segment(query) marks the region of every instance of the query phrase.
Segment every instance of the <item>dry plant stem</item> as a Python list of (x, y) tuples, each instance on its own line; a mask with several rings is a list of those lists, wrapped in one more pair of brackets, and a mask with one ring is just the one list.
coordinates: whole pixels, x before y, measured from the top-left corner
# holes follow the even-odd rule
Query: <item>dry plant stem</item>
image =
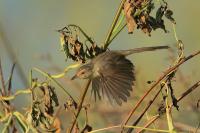
[(174, 66), (166, 70), (163, 75), (161, 75), (158, 79), (148, 90), (142, 97), (135, 106), (129, 113), (127, 117), (125, 119), (122, 124), (122, 126), (127, 124), (129, 120), (133, 114), (140, 105), (142, 102), (147, 96), (155, 87), (156, 86), (161, 82), (159, 81), (161, 81), (169, 74), (175, 70), (181, 65), (188, 60), (194, 57), (199, 54), (200, 54), (200, 50), (196, 52), (183, 59), (178, 63)]
[(2, 96), (5, 96), (6, 95), (6, 91), (4, 79), (3, 74), (1, 62), (1, 59), (0, 61), (0, 78), (2, 86), (1, 93)]
[(11, 69), (11, 73), (8, 81), (8, 96), (11, 95), (12, 83), (12, 79), (15, 66), (15, 63), (14, 63)]
[[(200, 81), (199, 81), (196, 83), (184, 92), (183, 92), (179, 98), (178, 97), (177, 102), (179, 102), (185, 97), (193, 91), (199, 86), (200, 86)], [(158, 113), (154, 119), (156, 120), (152, 121), (154, 120), (151, 120), (148, 122), (147, 123), (144, 127), (146, 127), (144, 128), (148, 127), (162, 115), (159, 114)], [(136, 133), (140, 133), (144, 130), (142, 128), (141, 130)], [(171, 104), (169, 108), (171, 109), (173, 106), (173, 104)]]
[(16, 68), (19, 75), (19, 76), (22, 80), (23, 85), (26, 87), (28, 86), (28, 82), (26, 76), (26, 75), (23, 70), (23, 68), (19, 62), (19, 61), (15, 53), (14, 49), (13, 49), (11, 44), (10, 43), (8, 38), (4, 35), (4, 31), (1, 26), (1, 23), (0, 25), (0, 35), (2, 39), (3, 43), (2, 43), (6, 50), (11, 60), (16, 63)]
[(114, 20), (108, 33), (104, 43), (104, 50), (106, 50), (110, 42), (110, 39), (112, 35), (114, 29), (116, 25), (120, 15), (123, 8), (123, 6), (126, 0), (121, 0), (121, 2), (116, 14)]
[[(191, 87), (183, 93), (182, 94), (177, 100), (177, 102), (181, 101), (182, 99), (193, 91), (199, 86), (200, 86), (200, 81), (199, 81), (196, 83)], [(170, 105), (170, 109), (172, 106), (173, 105)]]
[(114, 35), (109, 41), (108, 44), (110, 44), (116, 37), (125, 27), (127, 24), (124, 24)]
[(32, 86), (33, 82), (32, 84), (33, 80), (33, 73), (32, 68), (29, 73), (29, 84), (32, 88)]
[(78, 117), (82, 108), (83, 103), (88, 89), (91, 82), (91, 79), (89, 79), (86, 84), (84, 88), (84, 90), (81, 97), (80, 102), (78, 105), (78, 107), (77, 111), (75, 115), (75, 118), (73, 119), (72, 126), (70, 128), (69, 133), (71, 133), (72, 132), (75, 125)]
[[(146, 108), (142, 111), (141, 115), (137, 118), (135, 122), (133, 122), (132, 126), (136, 126), (140, 121), (144, 115), (153, 103), (160, 93), (163, 87), (164, 86), (160, 87), (159, 91), (157, 92), (153, 99), (149, 101), (149, 103)], [(126, 132), (128, 133), (130, 133), (135, 129), (131, 128)]]

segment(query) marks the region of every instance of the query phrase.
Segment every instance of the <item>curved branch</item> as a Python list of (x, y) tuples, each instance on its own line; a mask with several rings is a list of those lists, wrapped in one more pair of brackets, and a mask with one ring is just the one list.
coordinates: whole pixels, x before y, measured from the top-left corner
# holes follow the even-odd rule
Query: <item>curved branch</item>
[(128, 116), (127, 116), (122, 124), (122, 126), (127, 124), (129, 120), (133, 114), (140, 105), (142, 102), (147, 96), (160, 82), (161, 81), (169, 74), (175, 70), (181, 65), (185, 62), (194, 57), (198, 55), (199, 53), (200, 55), (200, 50), (196, 52), (183, 59), (178, 63), (174, 66), (166, 70), (163, 75), (160, 76), (157, 80), (148, 90), (142, 97), (135, 106), (129, 113)]
[[(200, 81), (197, 82), (184, 92), (183, 92), (179, 98), (178, 97), (177, 102), (179, 102), (185, 97), (193, 91), (200, 86)], [(147, 123), (144, 127), (147, 128), (148, 127), (154, 122), (162, 115), (160, 114), (158, 114), (155, 116), (149, 121)], [(136, 133), (140, 133), (144, 130), (142, 128), (141, 130)], [(171, 109), (173, 106), (173, 104), (171, 104), (169, 108)]]

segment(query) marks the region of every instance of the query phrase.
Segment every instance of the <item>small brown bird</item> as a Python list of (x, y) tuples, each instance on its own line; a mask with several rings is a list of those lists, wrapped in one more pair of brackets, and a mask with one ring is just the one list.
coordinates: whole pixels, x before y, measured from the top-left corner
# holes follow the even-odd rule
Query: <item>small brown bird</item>
[(95, 101), (96, 101), (97, 96), (100, 100), (102, 96), (106, 95), (111, 103), (115, 102), (119, 105), (121, 105), (123, 101), (127, 102), (127, 99), (130, 95), (130, 91), (132, 91), (134, 84), (135, 79), (134, 66), (131, 61), (125, 57), (131, 54), (138, 53), (146, 51), (152, 51), (160, 49), (167, 49), (170, 47), (166, 46), (156, 46), (154, 47), (145, 47), (126, 50), (107, 51), (103, 53), (102, 53), (95, 57), (89, 62), (80, 67), (72, 78), (72, 80), (76, 78), (87, 79), (91, 79), (92, 81), (92, 93), (94, 93)]

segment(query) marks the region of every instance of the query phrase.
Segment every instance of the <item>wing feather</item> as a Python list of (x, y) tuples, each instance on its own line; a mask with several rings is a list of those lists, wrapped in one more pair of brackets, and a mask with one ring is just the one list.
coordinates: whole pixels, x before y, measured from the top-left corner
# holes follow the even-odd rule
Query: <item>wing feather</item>
[(128, 87), (124, 85), (126, 84), (122, 84), (116, 81), (112, 80), (110, 80), (109, 84), (113, 86), (113, 89), (114, 87), (116, 92), (117, 92), (118, 97), (122, 99), (123, 101), (127, 101), (127, 97), (131, 96), (130, 95), (130, 94), (129, 90), (125, 89)]
[(97, 96), (98, 95), (99, 100), (101, 100), (100, 91), (99, 93), (100, 85), (99, 78), (96, 78), (92, 80), (92, 93), (94, 93), (95, 100), (96, 102)]
[[(110, 52), (108, 58), (104, 57), (105, 59), (104, 65), (102, 65), (102, 57), (101, 60), (101, 64), (98, 64), (97, 60), (96, 59), (96, 64), (98, 68), (98, 71), (99, 75), (95, 75), (97, 76), (93, 78), (92, 83), (92, 91), (94, 94), (96, 100), (96, 98), (98, 94), (98, 98), (101, 99), (101, 95), (106, 95), (111, 103), (113, 103), (113, 101), (119, 105), (121, 105), (123, 100), (124, 101), (126, 102), (128, 97), (130, 96), (130, 90), (131, 92), (134, 85), (135, 78), (134, 69), (134, 65), (129, 60), (125, 58), (125, 56), (115, 53)], [(99, 93), (102, 92), (101, 94)]]
[(118, 85), (118, 83), (117, 83), (113, 80), (109, 82), (109, 84), (117, 88), (117, 92), (118, 91), (121, 93), (125, 94), (126, 96), (130, 96), (130, 93), (128, 89), (125, 89), (129, 87), (128, 85), (124, 84)]
[(104, 83), (106, 87), (107, 88), (103, 88), (108, 91), (107, 96), (108, 97), (112, 97), (112, 100), (111, 98), (110, 103), (113, 103), (114, 100), (118, 105), (121, 105), (122, 103), (118, 96), (117, 91), (116, 93), (115, 88), (112, 88), (114, 87), (110, 85), (109, 82), (105, 82), (107, 83)]

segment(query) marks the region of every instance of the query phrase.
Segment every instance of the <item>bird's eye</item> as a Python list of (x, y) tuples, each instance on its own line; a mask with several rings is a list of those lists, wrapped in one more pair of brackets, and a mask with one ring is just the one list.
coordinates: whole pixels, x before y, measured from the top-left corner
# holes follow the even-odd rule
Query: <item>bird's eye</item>
[(84, 71), (80, 74), (85, 74), (85, 71)]

